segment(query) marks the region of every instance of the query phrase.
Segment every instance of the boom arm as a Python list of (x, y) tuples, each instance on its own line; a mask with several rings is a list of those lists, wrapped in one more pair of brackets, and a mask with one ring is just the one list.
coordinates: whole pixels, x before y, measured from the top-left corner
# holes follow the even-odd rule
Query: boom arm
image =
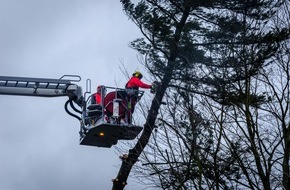
[[(90, 93), (90, 80), (87, 80), (87, 87), (84, 96), (82, 94), (82, 88), (71, 81), (80, 81), (80, 76), (66, 75), (58, 79), (36, 78), (0, 76), (0, 95), (38, 96), (39, 97), (51, 97), (68, 96), (69, 98), (66, 102), (64, 107), (66, 112), (71, 116), (79, 120), (80, 124), (80, 144), (85, 145), (104, 147), (110, 147), (116, 144), (118, 140), (131, 140), (135, 138), (143, 128), (131, 123), (133, 110), (136, 103), (143, 94), (143, 92), (137, 91), (137, 96), (135, 92), (129, 92), (125, 89), (121, 89), (115, 88), (105, 96), (105, 92), (108, 87), (102, 86), (101, 95), (102, 93), (102, 104), (91, 104), (90, 101), (93, 95), (86, 99), (86, 93)], [(78, 77), (79, 80), (65, 80), (64, 77)], [(81, 109), (80, 111), (73, 106), (75, 102)], [(74, 112), (74, 113), (69, 110), (68, 105)], [(89, 102), (89, 106), (87, 106), (87, 102)]]
[[(72, 75), (66, 75), (59, 79), (34, 78), (22, 77), (0, 76), (0, 94), (9, 95), (31, 96), (46, 97), (52, 97), (67, 96), (81, 107), (82, 99), (82, 88), (75, 84), (71, 83), (71, 81), (77, 81), (75, 80), (66, 80), (61, 78)], [(78, 78), (80, 82), (80, 76), (73, 76)]]

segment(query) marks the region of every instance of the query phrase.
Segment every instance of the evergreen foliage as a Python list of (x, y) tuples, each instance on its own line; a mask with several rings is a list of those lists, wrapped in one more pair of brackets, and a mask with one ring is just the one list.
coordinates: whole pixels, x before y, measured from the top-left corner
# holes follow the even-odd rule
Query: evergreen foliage
[[(288, 1), (278, 0), (211, 0), (207, 1), (199, 0), (141, 0), (134, 4), (131, 0), (121, 0), (125, 12), (132, 21), (139, 27), (144, 37), (131, 41), (131, 47), (138, 51), (144, 58), (144, 65), (151, 75), (161, 82), (148, 113), (143, 133), (134, 148), (130, 149), (128, 159), (123, 162), (112, 189), (123, 189), (131, 170), (143, 152), (143, 159), (148, 161), (148, 172), (157, 177), (153, 184), (162, 189), (270, 189), (289, 185), (289, 155), (282, 162), (275, 156), (285, 136), (289, 135), (289, 118), (282, 119), (278, 124), (287, 123), (280, 141), (275, 139), (279, 137), (266, 138), (267, 134), (265, 126), (271, 125), (266, 121), (262, 122), (260, 115), (274, 115), (272, 111), (264, 106), (273, 104), (273, 99), (266, 90), (266, 86), (272, 86), (271, 79), (266, 77), (262, 79), (260, 75), (273, 66), (277, 55), (287, 52), (281, 45), (289, 42), (289, 25), (276, 24), (285, 22), (275, 18), (279, 17), (282, 11), (287, 10)], [(283, 182), (279, 181), (272, 168), (276, 158), (283, 170)], [(160, 125), (158, 129), (159, 140), (155, 135), (149, 140), (158, 121)], [(290, 140), (285, 138), (286, 153), (290, 146)], [(161, 101), (167, 101), (166, 109), (161, 109)], [(279, 97), (275, 88), (270, 91)], [(264, 89), (258, 85), (263, 80)], [(156, 151), (155, 155), (150, 154), (152, 150)], [(273, 151), (268, 153), (267, 146)], [(279, 114), (284, 114), (282, 107)], [(148, 145), (148, 151), (143, 149)], [(284, 71), (290, 75), (286, 68)]]

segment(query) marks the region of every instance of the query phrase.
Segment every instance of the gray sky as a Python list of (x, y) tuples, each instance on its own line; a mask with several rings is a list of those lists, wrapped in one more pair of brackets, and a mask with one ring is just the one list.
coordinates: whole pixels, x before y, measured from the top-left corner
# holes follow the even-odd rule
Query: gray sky
[[(129, 42), (141, 36), (136, 26), (124, 15), (120, 2), (113, 0), (102, 1), (98, 0), (48, 0), (44, 1), (34, 0), (0, 0), (0, 75), (11, 76), (53, 78), (57, 79), (66, 74), (74, 74), (82, 76), (82, 82), (78, 84), (85, 88), (85, 80), (88, 78), (92, 80), (93, 89), (99, 84), (123, 87), (127, 78), (122, 74), (119, 67), (123, 61), (129, 72), (142, 68), (137, 60), (137, 53), (128, 47)], [(63, 107), (67, 98), (49, 98), (6, 96), (0, 95), (1, 122), (0, 133), (0, 190), (50, 190), (54, 189), (87, 190), (106, 190), (112, 187), (111, 179), (116, 177), (121, 162), (115, 148), (110, 149), (84, 146), (79, 145), (79, 122), (67, 114)], [(139, 189), (136, 185), (132, 186), (129, 181), (128, 190)]]

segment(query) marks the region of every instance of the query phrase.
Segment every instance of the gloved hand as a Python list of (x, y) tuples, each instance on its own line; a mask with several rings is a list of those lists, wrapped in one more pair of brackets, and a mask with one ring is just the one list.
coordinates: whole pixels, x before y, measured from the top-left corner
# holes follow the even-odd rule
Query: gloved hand
[(156, 93), (157, 89), (159, 85), (160, 84), (156, 81), (154, 81), (151, 86), (150, 92), (152, 93)]

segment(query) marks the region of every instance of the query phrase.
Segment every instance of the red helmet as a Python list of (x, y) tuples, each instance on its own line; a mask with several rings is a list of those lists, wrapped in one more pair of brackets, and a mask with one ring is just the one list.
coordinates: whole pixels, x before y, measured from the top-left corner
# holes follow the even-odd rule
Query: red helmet
[(103, 85), (99, 85), (98, 87), (97, 85), (97, 93), (99, 93), (100, 94), (102, 89), (104, 89), (105, 90)]

